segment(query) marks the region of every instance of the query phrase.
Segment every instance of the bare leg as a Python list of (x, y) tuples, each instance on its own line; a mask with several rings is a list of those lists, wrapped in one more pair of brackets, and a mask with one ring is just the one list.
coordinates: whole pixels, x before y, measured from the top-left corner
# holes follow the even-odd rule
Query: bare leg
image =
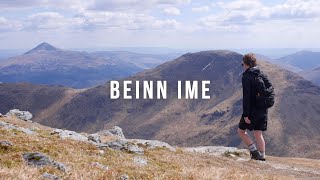
[(254, 135), (257, 143), (258, 149), (260, 152), (265, 152), (265, 141), (263, 137), (262, 131), (258, 130), (256, 131), (254, 131)]
[(249, 145), (253, 144), (253, 142), (250, 137), (245, 130), (243, 130), (239, 128), (238, 129), (237, 131), (240, 137), (248, 147)]

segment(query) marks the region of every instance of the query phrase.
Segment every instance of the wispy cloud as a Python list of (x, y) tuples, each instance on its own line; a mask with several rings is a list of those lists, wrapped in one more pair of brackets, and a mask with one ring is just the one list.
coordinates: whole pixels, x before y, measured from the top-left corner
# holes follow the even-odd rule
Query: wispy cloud
[[(112, 44), (141, 44), (159, 46), (159, 45), (190, 46), (197, 47), (202, 46), (211, 47), (212, 42), (220, 42), (213, 45), (219, 45), (242, 46), (243, 39), (254, 38), (249, 46), (269, 46), (273, 43), (284, 46), (289, 45), (311, 44), (313, 46), (320, 46), (314, 39), (320, 38), (318, 31), (320, 27), (320, 0), (287, 0), (283, 2), (262, 0), (237, 0), (225, 1), (215, 0), (211, 1), (207, 0), (200, 1), (182, 0), (70, 0), (33, 0), (27, 1), (17, 0), (13, 1), (5, 0), (0, 2), (0, 29), (2, 41), (0, 45), (13, 43), (12, 39), (19, 37), (19, 41), (30, 42), (31, 38), (25, 34), (32, 33), (39, 38), (48, 37), (56, 41), (62, 41), (67, 38), (70, 42), (79, 41), (79, 37), (87, 40), (98, 41), (106, 41)], [(80, 43), (74, 43), (75, 47)]]
[(174, 7), (168, 7), (163, 10), (167, 15), (173, 15), (177, 16), (181, 14), (181, 12), (178, 8)]

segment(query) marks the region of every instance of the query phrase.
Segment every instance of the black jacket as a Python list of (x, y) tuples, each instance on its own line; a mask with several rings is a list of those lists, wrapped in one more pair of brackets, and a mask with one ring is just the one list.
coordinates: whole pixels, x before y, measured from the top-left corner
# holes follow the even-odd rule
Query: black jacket
[(257, 67), (248, 68), (243, 74), (242, 78), (243, 96), (243, 112), (242, 116), (245, 117), (251, 117), (255, 116), (256, 108), (257, 110), (255, 103), (256, 93), (257, 93), (255, 85), (255, 75), (257, 74), (261, 74), (261, 75), (266, 77), (267, 78), (265, 74), (260, 71), (259, 67), (255, 66)]

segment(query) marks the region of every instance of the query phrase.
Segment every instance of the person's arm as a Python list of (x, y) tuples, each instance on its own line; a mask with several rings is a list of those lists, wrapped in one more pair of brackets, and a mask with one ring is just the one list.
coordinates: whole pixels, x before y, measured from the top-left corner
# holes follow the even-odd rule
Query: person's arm
[(245, 76), (243, 76), (242, 79), (243, 95), (243, 116), (244, 118), (249, 117), (250, 113), (250, 106), (251, 98), (250, 100), (251, 94), (251, 87), (249, 78)]

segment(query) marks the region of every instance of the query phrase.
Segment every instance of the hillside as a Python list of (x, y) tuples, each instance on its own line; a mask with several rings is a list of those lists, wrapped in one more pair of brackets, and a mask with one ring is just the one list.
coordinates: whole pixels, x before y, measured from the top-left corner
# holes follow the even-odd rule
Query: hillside
[(274, 63), (280, 66), (280, 67), (299, 74), (301, 76), (319, 86), (320, 84), (320, 70), (319, 72), (320, 66), (320, 52), (306, 51), (300, 51), (293, 54), (276, 59), (271, 59), (265, 56), (258, 56), (264, 60)]
[[(104, 140), (99, 145), (91, 140), (75, 140), (74, 137), (85, 137), (90, 135), (83, 133), (79, 134), (70, 132), (63, 139), (61, 135), (53, 133), (59, 131), (52, 128), (40, 125), (36, 123), (26, 122), (13, 117), (0, 117), (0, 177), (6, 179), (77, 179), (81, 178), (88, 179), (197, 179), (286, 179), (317, 178), (320, 174), (320, 161), (307, 159), (293, 158), (284, 158), (267, 156), (267, 162), (249, 160), (248, 154), (246, 150), (224, 147), (201, 147), (185, 148), (175, 147), (173, 151), (163, 147), (153, 147), (140, 144), (138, 148), (144, 153), (129, 152), (124, 150), (117, 150), (105, 145), (118, 140), (113, 135), (99, 137)], [(37, 153), (37, 158), (26, 160), (26, 154), (34, 157)], [(33, 134), (27, 134), (20, 130), (23, 128), (28, 130)], [(204, 149), (211, 149), (207, 152), (202, 152)], [(131, 141), (129, 138), (121, 141)], [(35, 163), (40, 163), (37, 165), (31, 165)], [(49, 159), (42, 157), (47, 156)]]
[[(37, 103), (19, 103), (14, 107), (24, 110), (30, 110), (35, 116), (35, 121), (51, 127), (65, 128), (77, 131), (92, 132), (118, 125), (123, 128), (129, 138), (155, 139), (167, 142), (173, 145), (186, 146), (220, 145), (227, 146), (243, 147), (236, 131), (242, 110), (241, 65), (242, 55), (229, 51), (206, 51), (197, 53), (189, 53), (149, 70), (144, 71), (128, 78), (125, 80), (168, 80), (168, 100), (125, 100), (121, 99), (111, 100), (109, 92), (109, 83), (82, 91), (74, 92), (71, 98), (65, 101), (61, 99), (46, 107), (28, 108)], [(264, 62), (260, 62), (261, 68), (268, 75), (276, 90), (276, 104), (269, 112), (268, 130), (266, 134), (267, 154), (281, 156), (303, 157), (320, 158), (319, 145), (319, 128), (318, 117), (320, 113), (320, 88), (305, 80), (297, 74), (281, 69), (277, 66)], [(178, 100), (176, 96), (177, 89), (176, 84), (177, 80), (210, 80), (210, 94), (212, 98), (208, 100)], [(10, 99), (8, 85), (4, 84), (0, 86), (0, 96)], [(13, 107), (5, 100), (0, 106), (0, 112), (5, 113)], [(27, 93), (22, 96), (33, 97), (32, 93)], [(42, 100), (35, 97), (36, 102)], [(43, 110), (47, 113), (39, 113)], [(39, 110), (36, 108), (44, 108)]]
[(175, 58), (178, 57), (178, 54), (172, 54), (174, 53), (168, 54), (144, 54), (131, 52), (125, 51), (97, 51), (99, 52), (95, 52), (91, 53), (91, 54), (113, 60), (118, 61), (118, 60), (130, 63), (136, 65), (136, 66), (144, 69), (148, 69), (153, 68), (165, 62)]
[(118, 60), (116, 61), (97, 56), (84, 52), (62, 50), (47, 43), (42, 43), (24, 54), (0, 61), (0, 82), (26, 82), (39, 84), (60, 85), (76, 88), (86, 88), (102, 84), (109, 80), (123, 78), (142, 70), (142, 69), (133, 64)]
[(320, 56), (320, 52), (306, 51), (300, 51), (293, 54), (286, 56), (273, 60), (273, 62), (285, 65), (293, 66), (294, 67), (304, 71), (308, 71), (313, 69), (316, 67), (320, 66), (320, 60), (319, 62)]
[(316, 68), (310, 71), (304, 71), (300, 73), (303, 77), (311, 81), (319, 86), (320, 86), (320, 67)]

